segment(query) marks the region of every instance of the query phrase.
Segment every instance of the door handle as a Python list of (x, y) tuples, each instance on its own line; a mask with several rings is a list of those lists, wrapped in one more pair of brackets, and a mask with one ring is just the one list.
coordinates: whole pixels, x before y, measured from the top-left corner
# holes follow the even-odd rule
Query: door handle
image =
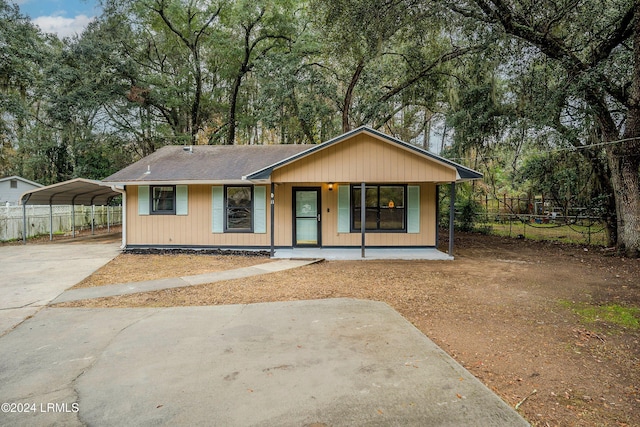
[(317, 215), (317, 221), (320, 222), (321, 220), (321, 215), (319, 212)]

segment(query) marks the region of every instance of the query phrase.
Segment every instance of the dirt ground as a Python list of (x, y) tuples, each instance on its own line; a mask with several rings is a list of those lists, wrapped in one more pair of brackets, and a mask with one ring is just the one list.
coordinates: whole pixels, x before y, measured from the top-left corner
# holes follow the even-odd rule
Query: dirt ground
[[(205, 285), (65, 304), (65, 306), (110, 307), (171, 306), (229, 304), (304, 299), (347, 297), (384, 301), (395, 309), (513, 407), (535, 426), (640, 426), (640, 330), (602, 321), (588, 323), (573, 310), (584, 303), (595, 306), (614, 303), (624, 307), (640, 307), (640, 261), (615, 257), (601, 249), (460, 233), (456, 235), (456, 261), (340, 261), (324, 262), (289, 271)], [(178, 255), (122, 255), (80, 285), (90, 286), (126, 280), (146, 280), (151, 276), (138, 277), (136, 272), (153, 271), (155, 278), (198, 273), (207, 261), (211, 268), (231, 268), (268, 260), (264, 258), (218, 257)], [(184, 268), (177, 274), (176, 265)]]

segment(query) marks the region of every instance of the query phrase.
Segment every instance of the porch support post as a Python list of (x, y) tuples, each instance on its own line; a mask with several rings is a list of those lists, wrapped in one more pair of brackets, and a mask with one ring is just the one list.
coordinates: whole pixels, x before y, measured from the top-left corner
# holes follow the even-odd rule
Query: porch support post
[(455, 185), (455, 181), (450, 183), (450, 202), (449, 225), (449, 243), (448, 254), (453, 257), (454, 239), (454, 228), (455, 206), (455, 196), (456, 192)]
[(270, 188), (270, 217), (271, 215), (270, 222), (270, 257), (273, 258), (275, 254), (275, 250), (274, 245), (275, 241), (274, 234), (275, 228), (274, 223), (275, 223), (274, 219), (275, 215), (275, 185), (272, 181)]
[(366, 218), (366, 185), (364, 181), (361, 184), (361, 257), (365, 259), (365, 240)]
[(439, 234), (440, 212), (440, 205), (439, 207), (440, 198), (439, 200), (440, 186), (436, 184), (435, 188), (436, 210), (436, 214), (435, 212), (436, 217), (435, 234), (435, 244), (436, 248), (438, 247), (439, 243)]

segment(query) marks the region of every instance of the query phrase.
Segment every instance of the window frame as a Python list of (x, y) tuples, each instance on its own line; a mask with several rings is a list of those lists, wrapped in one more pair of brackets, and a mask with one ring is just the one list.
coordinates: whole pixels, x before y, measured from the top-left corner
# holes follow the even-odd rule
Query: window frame
[[(223, 212), (224, 218), (223, 233), (254, 233), (255, 205), (254, 185), (225, 185), (223, 188)], [(228, 214), (229, 210), (228, 199), (228, 188), (249, 188), (251, 200), (248, 208), (250, 211), (250, 228), (229, 228), (228, 223)]]
[[(177, 194), (176, 185), (149, 185), (149, 215), (176, 215), (177, 199)], [(154, 192), (155, 188), (168, 188), (168, 187), (172, 188), (173, 196), (173, 208), (170, 210), (166, 209), (158, 210), (154, 209), (154, 199), (155, 201)]]
[[(408, 208), (407, 206), (408, 196), (407, 192), (408, 184), (371, 184), (367, 183), (365, 187), (365, 191), (368, 188), (377, 188), (377, 203), (376, 205), (378, 222), (376, 222), (377, 228), (375, 229), (366, 228), (366, 223), (365, 226), (365, 232), (370, 233), (407, 233), (407, 214)], [(380, 191), (381, 187), (399, 187), (403, 188), (403, 201), (402, 205), (403, 213), (403, 227), (400, 229), (380, 229)], [(355, 213), (356, 205), (356, 198), (354, 195), (354, 190), (360, 190), (362, 185), (356, 184), (351, 184), (350, 189), (350, 231), (353, 233), (361, 232), (361, 228), (355, 228), (355, 223), (356, 217)]]

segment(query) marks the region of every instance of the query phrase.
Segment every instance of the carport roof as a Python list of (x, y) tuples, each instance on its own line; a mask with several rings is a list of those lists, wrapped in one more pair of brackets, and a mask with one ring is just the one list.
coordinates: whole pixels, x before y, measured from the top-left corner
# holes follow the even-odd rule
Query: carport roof
[(99, 181), (79, 178), (27, 191), (21, 195), (21, 201), (23, 205), (107, 205), (112, 199), (121, 194), (110, 187), (104, 185)]

